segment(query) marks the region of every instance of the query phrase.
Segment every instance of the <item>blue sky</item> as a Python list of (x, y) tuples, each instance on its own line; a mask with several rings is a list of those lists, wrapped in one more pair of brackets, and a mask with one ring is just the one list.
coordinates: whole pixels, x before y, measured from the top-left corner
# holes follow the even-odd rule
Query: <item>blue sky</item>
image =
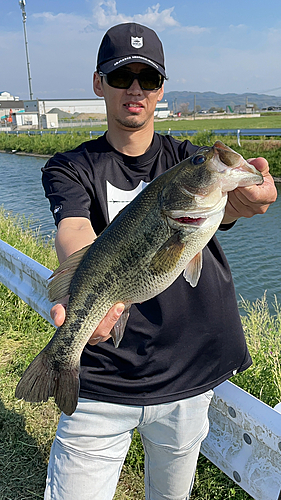
[[(156, 30), (163, 42), (169, 79), (165, 86), (165, 91), (184, 90), (195, 92), (212, 91), (222, 93), (246, 93), (255, 92), (281, 96), (281, 0), (236, 0), (232, 2), (225, 0), (210, 1), (192, 0), (162, 0), (158, 3), (145, 0), (138, 2), (119, 0), (26, 0), (28, 45), (34, 98), (83, 98), (94, 97), (92, 89), (92, 75), (95, 68), (97, 50), (104, 32), (111, 26), (120, 22), (137, 21)], [(5, 90), (24, 99), (29, 98), (22, 18), (18, 0), (0, 0), (0, 90)]]

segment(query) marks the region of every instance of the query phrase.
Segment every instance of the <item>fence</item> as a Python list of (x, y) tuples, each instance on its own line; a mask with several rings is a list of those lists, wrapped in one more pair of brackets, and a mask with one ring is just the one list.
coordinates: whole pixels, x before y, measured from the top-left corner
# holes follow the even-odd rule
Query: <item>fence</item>
[[(281, 500), (281, 414), (277, 411), (228, 381), (216, 387), (210, 410), (210, 431), (202, 446), (201, 452), (250, 495), (256, 500)], [(50, 322), (49, 312), (51, 305), (47, 297), (46, 280), (52, 272), (46, 268), (4, 242), (0, 239), (0, 281), (20, 297), (42, 316)]]
[[(228, 136), (226, 135), (236, 136), (238, 145), (241, 146), (241, 137), (281, 137), (281, 129), (215, 129), (209, 131), (212, 135), (221, 136)], [(61, 131), (63, 130), (52, 129), (54, 130), (15, 130), (13, 131), (5, 130), (5, 133), (10, 134), (28, 134), (29, 136), (49, 134), (65, 134), (72, 133), (67, 130)], [(174, 130), (170, 129), (166, 131), (155, 130), (158, 133), (172, 135), (176, 137), (192, 136), (198, 133), (198, 130)], [(94, 131), (90, 130), (85, 133), (88, 133), (91, 140), (93, 137), (102, 135), (105, 132), (101, 131)], [(85, 132), (81, 131), (75, 132), (79, 134)]]

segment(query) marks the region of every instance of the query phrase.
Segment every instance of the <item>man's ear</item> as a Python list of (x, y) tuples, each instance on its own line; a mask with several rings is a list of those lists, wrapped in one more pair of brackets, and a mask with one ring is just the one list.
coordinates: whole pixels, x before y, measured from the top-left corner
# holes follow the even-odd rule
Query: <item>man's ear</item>
[(98, 97), (104, 97), (101, 81), (101, 76), (95, 70), (93, 77), (93, 89), (95, 93)]
[(160, 101), (161, 101), (164, 95), (164, 82), (160, 90), (157, 100)]

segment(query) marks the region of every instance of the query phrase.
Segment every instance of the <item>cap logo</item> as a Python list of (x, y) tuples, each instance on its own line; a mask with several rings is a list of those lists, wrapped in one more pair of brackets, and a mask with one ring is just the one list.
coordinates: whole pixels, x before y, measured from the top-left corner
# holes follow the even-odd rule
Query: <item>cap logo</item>
[(136, 48), (140, 48), (143, 47), (143, 37), (133, 37), (132, 35), (131, 39), (131, 43), (132, 47)]

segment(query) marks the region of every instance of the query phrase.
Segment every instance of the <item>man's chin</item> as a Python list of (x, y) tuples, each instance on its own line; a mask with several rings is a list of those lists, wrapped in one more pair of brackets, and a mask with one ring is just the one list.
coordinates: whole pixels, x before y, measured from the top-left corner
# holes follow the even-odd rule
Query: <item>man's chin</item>
[(136, 117), (133, 116), (128, 118), (122, 119), (117, 119), (118, 123), (125, 127), (129, 129), (138, 129), (143, 127), (145, 123), (145, 121), (144, 120), (140, 120), (138, 116), (138, 120)]

